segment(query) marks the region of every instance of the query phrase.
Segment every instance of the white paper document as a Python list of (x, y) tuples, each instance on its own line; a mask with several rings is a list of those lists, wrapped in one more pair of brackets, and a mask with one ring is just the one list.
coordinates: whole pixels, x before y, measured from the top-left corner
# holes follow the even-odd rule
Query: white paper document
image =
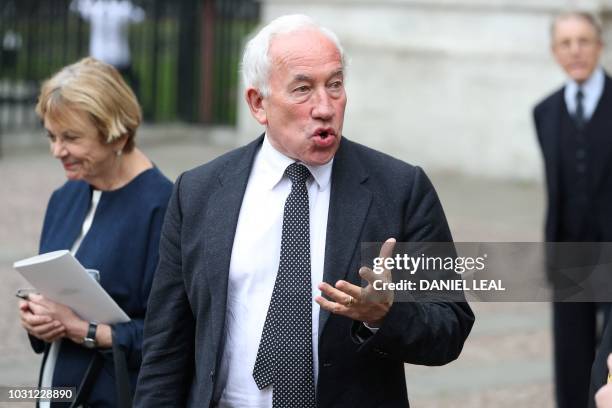
[(79, 262), (68, 250), (60, 250), (39, 255), (15, 262), (13, 266), (37, 291), (50, 300), (63, 304), (69, 307), (84, 320), (109, 324), (126, 322), (130, 320), (123, 310), (119, 307), (98, 282), (93, 279)]

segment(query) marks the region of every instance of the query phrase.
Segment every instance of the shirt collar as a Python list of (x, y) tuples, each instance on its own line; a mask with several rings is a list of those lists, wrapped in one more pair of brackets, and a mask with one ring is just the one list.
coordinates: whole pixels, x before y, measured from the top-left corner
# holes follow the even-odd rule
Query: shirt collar
[(575, 95), (579, 87), (580, 87), (585, 95), (595, 96), (601, 94), (603, 90), (605, 82), (605, 77), (603, 69), (600, 65), (594, 71), (590, 77), (580, 86), (575, 80), (569, 80), (567, 84), (566, 91), (571, 97), (575, 98)]
[[(262, 170), (265, 178), (264, 182), (268, 188), (272, 189), (282, 180), (285, 171), (288, 166), (297, 161), (286, 156), (273, 147), (266, 134), (263, 141), (261, 148), (258, 155), (258, 160), (261, 160)], [(333, 158), (329, 162), (322, 165), (316, 166), (309, 165), (302, 163), (308, 168), (312, 175), (320, 190), (324, 190), (329, 186), (331, 179), (331, 175), (333, 163)]]

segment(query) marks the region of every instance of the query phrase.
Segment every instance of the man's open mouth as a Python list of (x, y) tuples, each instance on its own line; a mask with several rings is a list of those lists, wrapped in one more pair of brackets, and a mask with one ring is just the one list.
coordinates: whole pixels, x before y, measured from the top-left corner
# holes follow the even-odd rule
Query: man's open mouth
[(333, 129), (327, 128), (322, 128), (315, 131), (313, 139), (316, 145), (320, 147), (328, 147), (334, 143), (335, 137), (335, 133)]

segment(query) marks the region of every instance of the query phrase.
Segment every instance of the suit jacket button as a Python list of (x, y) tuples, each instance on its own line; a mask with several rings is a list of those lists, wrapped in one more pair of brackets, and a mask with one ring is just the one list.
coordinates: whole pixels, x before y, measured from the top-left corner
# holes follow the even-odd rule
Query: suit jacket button
[(382, 356), (386, 356), (390, 355), (388, 353), (383, 351), (378, 348), (374, 348), (373, 350), (378, 354)]
[(323, 365), (324, 368), (329, 368), (333, 366), (334, 365), (330, 362), (324, 362)]

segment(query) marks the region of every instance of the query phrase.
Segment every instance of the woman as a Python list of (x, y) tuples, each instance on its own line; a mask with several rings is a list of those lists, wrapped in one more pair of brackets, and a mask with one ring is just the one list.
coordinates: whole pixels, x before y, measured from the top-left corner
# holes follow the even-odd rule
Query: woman
[[(132, 91), (113, 67), (91, 58), (85, 58), (78, 63), (65, 67), (43, 84), (36, 109), (44, 124), (53, 156), (61, 161), (68, 181), (52, 195), (47, 208), (39, 249), (41, 253), (69, 248), (84, 267), (99, 270), (100, 284), (132, 320), (112, 326), (83, 320), (67, 307), (38, 295), (30, 295), (27, 301), (20, 301), (21, 323), (28, 333), (35, 353), (45, 352), (40, 379), (40, 386), (77, 387), (86, 406), (117, 406), (111, 346), (118, 347), (125, 352), (131, 384), (134, 388), (141, 359), (142, 331), (148, 296), (157, 262), (160, 231), (172, 184), (134, 144), (135, 133), (141, 121), (140, 107)], [(92, 380), (92, 387), (79, 387), (88, 370)]]

